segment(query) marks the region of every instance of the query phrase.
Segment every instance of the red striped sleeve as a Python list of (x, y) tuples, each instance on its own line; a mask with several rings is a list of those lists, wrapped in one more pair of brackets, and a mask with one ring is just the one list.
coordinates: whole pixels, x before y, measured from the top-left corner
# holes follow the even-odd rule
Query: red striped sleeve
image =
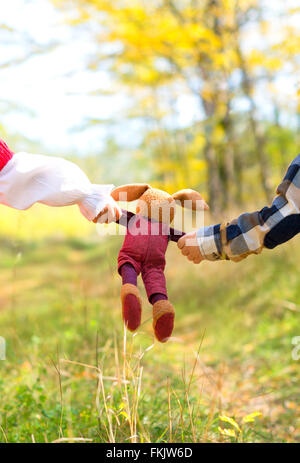
[(10, 160), (11, 160), (14, 154), (9, 148), (7, 145), (4, 141), (0, 139), (0, 170), (2, 170), (9, 161)]

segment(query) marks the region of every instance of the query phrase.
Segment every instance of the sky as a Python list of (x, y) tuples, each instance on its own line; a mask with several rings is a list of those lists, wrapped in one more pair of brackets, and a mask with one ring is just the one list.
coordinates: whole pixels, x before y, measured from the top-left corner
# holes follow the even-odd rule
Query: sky
[[(120, 93), (112, 96), (104, 96), (86, 95), (100, 88), (103, 92), (111, 90), (110, 76), (105, 70), (92, 72), (86, 70), (86, 61), (96, 49), (91, 36), (85, 28), (76, 29), (65, 26), (63, 13), (56, 10), (49, 0), (0, 0), (5, 6), (1, 11), (0, 23), (15, 29), (19, 34), (14, 43), (4, 40), (0, 41), (0, 101), (7, 101), (25, 108), (25, 111), (17, 110), (1, 114), (1, 119), (10, 133), (19, 133), (30, 139), (38, 140), (51, 151), (74, 151), (80, 154), (97, 151), (103, 147), (107, 136), (111, 135), (121, 144), (130, 146), (138, 142), (141, 129), (138, 121), (124, 121), (121, 117), (122, 111), (126, 108), (128, 101), (124, 94)], [(26, 54), (25, 36), (31, 37), (36, 42), (44, 45), (55, 42), (62, 43), (50, 52), (30, 58), (20, 65), (1, 69), (1, 64)], [(179, 97), (176, 103), (178, 111), (178, 121), (181, 126), (188, 125), (199, 116), (199, 111), (194, 100), (186, 96)], [(97, 119), (113, 119), (118, 122), (111, 126), (101, 125), (87, 131), (78, 130), (88, 118)], [(277, 83), (283, 89), (295, 85), (295, 81), (283, 79)], [(264, 105), (265, 111), (269, 111), (267, 100)], [(295, 0), (290, 0), (292, 5)], [(255, 41), (255, 33), (252, 40)], [(238, 104), (243, 105), (242, 101)]]
[[(0, 70), (0, 100), (9, 101), (16, 105), (24, 106), (27, 111), (14, 111), (7, 114), (1, 114), (1, 119), (12, 133), (20, 132), (30, 139), (39, 140), (51, 150), (66, 150), (81, 153), (97, 151), (103, 147), (107, 136), (115, 137), (119, 144), (130, 146), (137, 144), (140, 140), (141, 125), (137, 120), (121, 121), (120, 115), (129, 102), (124, 95), (96, 96), (87, 94), (100, 89), (104, 92), (111, 90), (110, 75), (105, 71), (86, 71), (86, 61), (95, 50), (95, 46), (88, 31), (84, 29), (72, 29), (64, 23), (65, 17), (47, 0), (9, 0), (2, 9), (0, 22), (30, 36), (37, 42), (45, 45), (53, 41), (63, 43), (51, 52), (30, 58), (23, 64)], [(0, 42), (0, 64), (24, 55), (25, 49), (21, 34), (16, 44), (12, 45), (5, 41)], [(189, 123), (198, 109), (193, 101), (185, 96), (177, 104), (181, 107), (180, 122), (184, 125)], [(110, 127), (98, 125), (95, 129), (89, 129), (88, 133), (77, 129), (89, 119), (113, 119), (118, 122)]]
[[(0, 99), (24, 106), (28, 111), (24, 112), (16, 111), (0, 116), (10, 131), (15, 132), (19, 130), (29, 138), (40, 140), (51, 149), (85, 151), (98, 149), (107, 134), (107, 128), (98, 128), (89, 132), (89, 146), (86, 148), (87, 136), (83, 132), (74, 130), (81, 126), (87, 118), (104, 119), (115, 117), (124, 106), (125, 100), (121, 95), (106, 97), (85, 95), (100, 88), (104, 91), (111, 87), (108, 72), (90, 72), (85, 70), (85, 62), (93, 51), (94, 46), (87, 32), (78, 30), (74, 31), (63, 23), (63, 15), (55, 9), (51, 3), (46, 0), (27, 1), (23, 0), (10, 0), (1, 11), (1, 23), (17, 29), (20, 33), (29, 35), (37, 42), (45, 45), (53, 41), (63, 43), (50, 52), (30, 58), (23, 64), (0, 70)], [(4, 41), (0, 44), (0, 64), (27, 53), (21, 35), (12, 46)]]

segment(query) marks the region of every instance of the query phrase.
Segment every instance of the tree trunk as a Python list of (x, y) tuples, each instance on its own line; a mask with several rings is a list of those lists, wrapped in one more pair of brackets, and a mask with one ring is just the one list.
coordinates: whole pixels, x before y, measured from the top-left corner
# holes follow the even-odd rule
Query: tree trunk
[(243, 90), (249, 101), (250, 105), (249, 117), (250, 127), (252, 132), (256, 154), (256, 158), (258, 163), (261, 183), (262, 188), (265, 194), (267, 201), (270, 201), (272, 197), (272, 190), (270, 186), (269, 177), (270, 172), (268, 160), (264, 149), (265, 141), (261, 128), (257, 122), (255, 115), (256, 111), (256, 107), (255, 102), (253, 96), (253, 87), (242, 52), (240, 48), (239, 44), (237, 44), (237, 53), (239, 60), (240, 67), (242, 72), (243, 79), (242, 84)]
[(216, 213), (220, 212), (221, 206), (221, 183), (220, 178), (219, 167), (215, 148), (211, 140), (211, 129), (206, 127), (206, 144), (204, 148), (204, 155), (207, 167), (207, 176), (206, 174), (207, 181), (208, 201), (211, 211)]

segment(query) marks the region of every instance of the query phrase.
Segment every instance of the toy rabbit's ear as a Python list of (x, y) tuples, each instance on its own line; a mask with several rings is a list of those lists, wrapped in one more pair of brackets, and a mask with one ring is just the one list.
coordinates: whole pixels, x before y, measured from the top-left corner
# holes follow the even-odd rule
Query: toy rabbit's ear
[(112, 198), (116, 201), (128, 201), (126, 202), (134, 201), (140, 198), (147, 189), (151, 188), (150, 185), (146, 184), (127, 184), (129, 185), (125, 185), (115, 188), (111, 193)]
[(210, 208), (209, 207), (201, 195), (197, 192), (193, 190), (189, 189), (179, 190), (178, 192), (173, 194), (172, 197), (175, 201), (179, 201), (181, 206), (189, 208), (195, 211), (203, 210), (207, 210)]

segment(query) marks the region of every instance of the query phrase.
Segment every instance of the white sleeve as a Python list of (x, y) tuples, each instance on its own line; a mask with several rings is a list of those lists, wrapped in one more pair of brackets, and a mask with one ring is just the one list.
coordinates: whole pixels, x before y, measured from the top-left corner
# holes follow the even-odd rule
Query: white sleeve
[(101, 211), (109, 200), (113, 185), (93, 185), (83, 171), (75, 164), (62, 158), (24, 153), (17, 153), (13, 157), (0, 172), (0, 203), (21, 210), (27, 209), (37, 202), (45, 204), (49, 206), (59, 207), (77, 204), (82, 214), (89, 220), (93, 220)]

